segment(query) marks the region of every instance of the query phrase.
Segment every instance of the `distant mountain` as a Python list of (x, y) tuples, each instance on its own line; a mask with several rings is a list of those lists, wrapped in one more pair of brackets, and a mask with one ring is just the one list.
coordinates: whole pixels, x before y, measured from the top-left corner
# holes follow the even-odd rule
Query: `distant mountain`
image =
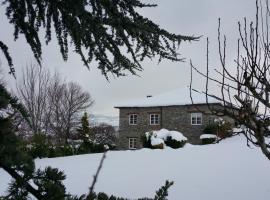
[(98, 114), (91, 114), (90, 117), (90, 123), (93, 125), (98, 125), (102, 123), (105, 123), (113, 126), (114, 127), (118, 127), (119, 125), (119, 117), (117, 116), (110, 116)]

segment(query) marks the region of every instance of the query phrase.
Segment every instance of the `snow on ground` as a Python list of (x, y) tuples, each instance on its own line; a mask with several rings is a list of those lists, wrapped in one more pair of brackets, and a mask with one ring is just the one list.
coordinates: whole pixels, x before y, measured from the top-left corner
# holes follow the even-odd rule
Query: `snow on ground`
[[(96, 186), (96, 191), (103, 191), (109, 194), (113, 194), (124, 197), (135, 198), (146, 196), (153, 197), (155, 192), (160, 186), (164, 184), (166, 179), (174, 181), (174, 185), (169, 189), (169, 200), (226, 200), (230, 199), (240, 200), (269, 199), (270, 193), (269, 181), (270, 179), (270, 162), (262, 154), (258, 148), (248, 148), (245, 141), (242, 136), (236, 136), (216, 144), (200, 146), (195, 146), (187, 144), (184, 148), (176, 150), (170, 148), (153, 150), (145, 149), (134, 151), (116, 151), (108, 153)], [(102, 154), (90, 154), (76, 156), (46, 159), (40, 159), (36, 160), (37, 166), (43, 168), (48, 165), (62, 169), (68, 177), (64, 182), (69, 192), (80, 195), (87, 192), (92, 180), (92, 177), (95, 172)], [(5, 190), (9, 177), (3, 170), (0, 170), (0, 195)]]

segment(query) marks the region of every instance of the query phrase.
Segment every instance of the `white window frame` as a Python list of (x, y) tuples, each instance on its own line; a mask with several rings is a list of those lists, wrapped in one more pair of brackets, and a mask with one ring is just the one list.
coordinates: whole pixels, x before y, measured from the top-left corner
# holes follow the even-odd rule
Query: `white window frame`
[[(203, 122), (202, 113), (191, 113), (191, 125), (202, 125)], [(195, 123), (193, 123), (193, 119), (195, 119)], [(200, 118), (200, 122), (199, 124), (199, 120)]]
[[(150, 123), (148, 124), (153, 125), (160, 125), (160, 114), (156, 113), (152, 113), (149, 115), (149, 119)], [(152, 115), (153, 117), (153, 124), (152, 121)]]
[(129, 114), (129, 125), (137, 125), (138, 123), (138, 115), (136, 114)]
[(137, 138), (128, 138), (129, 140), (129, 149), (137, 149)]

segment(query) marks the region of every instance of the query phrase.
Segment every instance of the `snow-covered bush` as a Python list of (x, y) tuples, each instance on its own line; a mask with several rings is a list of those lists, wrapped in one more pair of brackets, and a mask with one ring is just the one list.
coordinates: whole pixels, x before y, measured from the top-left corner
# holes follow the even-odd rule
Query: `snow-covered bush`
[(216, 135), (210, 134), (204, 134), (200, 136), (201, 141), (202, 145), (209, 144), (211, 144), (215, 142), (218, 138)]
[(184, 146), (187, 140), (187, 138), (183, 136), (183, 134), (177, 131), (170, 131), (166, 129), (160, 129), (162, 130), (147, 132), (145, 133), (145, 137), (141, 137), (143, 138), (143, 143), (144, 147), (151, 148), (164, 148), (165, 146), (165, 144), (170, 147), (173, 148), (180, 148)]
[(179, 141), (175, 139), (174, 139), (170, 136), (168, 136), (166, 141), (165, 144), (170, 147), (176, 149), (180, 148), (184, 146), (186, 142), (186, 140), (183, 140)]
[(150, 138), (151, 144), (151, 148), (154, 149), (164, 149), (165, 146), (164, 141), (163, 139), (156, 137), (152, 137)]

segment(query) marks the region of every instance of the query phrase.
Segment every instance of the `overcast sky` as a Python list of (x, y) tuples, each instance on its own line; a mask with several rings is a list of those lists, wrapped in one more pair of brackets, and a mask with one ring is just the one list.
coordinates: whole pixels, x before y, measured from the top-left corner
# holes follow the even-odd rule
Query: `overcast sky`
[[(59, 48), (55, 40), (51, 42), (48, 46), (43, 45), (43, 66), (50, 69), (51, 72), (58, 71), (67, 81), (77, 81), (86, 91), (87, 89), (95, 100), (95, 105), (90, 111), (95, 114), (114, 115), (118, 115), (118, 110), (112, 107), (122, 102), (143, 97), (150, 94), (153, 95), (161, 93), (181, 87), (189, 86), (190, 72), (189, 60), (192, 59), (193, 64), (197, 66), (200, 70), (204, 70), (206, 62), (206, 37), (209, 37), (210, 43), (210, 65), (212, 69), (218, 66), (217, 32), (218, 20), (220, 16), (222, 24), (222, 32), (227, 35), (228, 45), (227, 52), (228, 64), (233, 66), (233, 62), (236, 52), (236, 45), (238, 33), (238, 27), (237, 22), (247, 16), (247, 20), (254, 18), (255, 12), (255, 0), (164, 0), (152, 1), (148, 0), (147, 2), (157, 3), (159, 7), (153, 8), (143, 8), (140, 13), (148, 17), (161, 26), (171, 32), (179, 34), (188, 35), (203, 36), (198, 42), (186, 43), (182, 43), (178, 52), (186, 59), (186, 62), (176, 62), (164, 61), (159, 64), (156, 59), (144, 61), (142, 64), (144, 71), (138, 73), (139, 76), (129, 76), (118, 78), (111, 78), (109, 82), (104, 78), (93, 63), (89, 72), (83, 65), (79, 56), (70, 51), (68, 62), (64, 62), (59, 52)], [(9, 25), (4, 13), (4, 9), (0, 8), (1, 15), (0, 22), (0, 40), (4, 41), (10, 48), (10, 52), (13, 58), (18, 79), (20, 78), (20, 72), (23, 67), (34, 60), (30, 47), (26, 43), (23, 35), (15, 43), (13, 40), (13, 27)], [(198, 88), (202, 87), (204, 83), (200, 77), (195, 77), (194, 86)], [(0, 53), (0, 58), (3, 68), (7, 70), (7, 64)], [(15, 84), (16, 80), (10, 77), (7, 77), (10, 86)]]

